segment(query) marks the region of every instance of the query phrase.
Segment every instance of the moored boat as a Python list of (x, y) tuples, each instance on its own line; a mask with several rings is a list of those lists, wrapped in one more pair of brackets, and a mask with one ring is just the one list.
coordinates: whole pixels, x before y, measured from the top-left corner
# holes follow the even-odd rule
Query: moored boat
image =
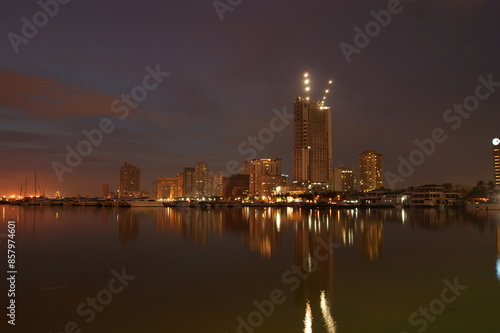
[(150, 199), (144, 198), (140, 198), (142, 199), (137, 199), (129, 200), (127, 201), (131, 208), (132, 207), (163, 207), (163, 202), (159, 201), (155, 200), (157, 199), (148, 198)]

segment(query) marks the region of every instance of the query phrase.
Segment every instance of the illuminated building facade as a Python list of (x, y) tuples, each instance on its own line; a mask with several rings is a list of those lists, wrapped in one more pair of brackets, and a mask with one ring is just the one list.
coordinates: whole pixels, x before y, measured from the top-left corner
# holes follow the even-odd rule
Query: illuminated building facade
[(287, 177), (281, 174), (282, 166), (282, 159), (272, 158), (270, 159), (256, 159), (249, 161), (245, 161), (242, 167), (242, 172), (248, 174), (249, 174), (249, 195), (268, 196), (274, 194), (276, 191), (276, 187), (287, 185)]
[(320, 102), (310, 102), (309, 97), (305, 98), (298, 97), (293, 104), (294, 108), (294, 135), (293, 158), (293, 184), (304, 186), (310, 190), (319, 192), (332, 190), (331, 186), (333, 182), (332, 153), (331, 114), (331, 108), (325, 106)]
[(356, 182), (355, 169), (351, 166), (347, 167), (343, 165), (339, 165), (339, 167), (334, 170), (334, 191), (340, 192), (351, 193), (349, 194), (356, 192)]
[(210, 181), (209, 179), (210, 187), (210, 196), (215, 196), (219, 197), (223, 195), (224, 181), (224, 175), (220, 174), (210, 175)]
[(195, 163), (194, 172), (194, 192), (195, 197), (203, 197), (208, 195), (209, 189), (208, 187), (209, 185), (208, 164), (201, 162), (196, 164)]
[(119, 197), (125, 197), (136, 196), (140, 194), (140, 167), (132, 165), (126, 162), (123, 165), (120, 170), (119, 193)]
[(173, 199), (181, 196), (179, 192), (179, 189), (178, 178), (161, 178), (160, 176), (157, 180), (157, 198), (168, 199)]
[(381, 188), (383, 187), (382, 156), (381, 154), (378, 154), (370, 150), (366, 150), (359, 155), (360, 181), (360, 192), (366, 192)]
[(495, 189), (500, 190), (500, 139), (496, 137), (493, 141), (494, 153), (494, 177)]

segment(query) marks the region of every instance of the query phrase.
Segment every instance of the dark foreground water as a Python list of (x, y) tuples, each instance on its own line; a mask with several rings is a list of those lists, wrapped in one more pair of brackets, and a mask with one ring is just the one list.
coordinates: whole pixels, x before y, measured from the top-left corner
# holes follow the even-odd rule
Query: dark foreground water
[(339, 333), (464, 332), (496, 333), (500, 331), (500, 212), (474, 213), (464, 211), (429, 209), (407, 210), (395, 209), (349, 210), (295, 210), (291, 208), (233, 208), (205, 210), (164, 208), (28, 207), (0, 206), (2, 242), (0, 259), (3, 276), (7, 276), (7, 221), (16, 220), (16, 326), (7, 325), (8, 286), (4, 277), (1, 285), (2, 327), (18, 332), (240, 332), (335, 332)]

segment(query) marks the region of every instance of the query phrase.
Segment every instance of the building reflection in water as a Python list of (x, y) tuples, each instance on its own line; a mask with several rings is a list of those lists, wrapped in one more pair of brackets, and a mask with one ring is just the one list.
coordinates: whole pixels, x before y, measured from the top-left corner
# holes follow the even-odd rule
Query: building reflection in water
[[(173, 230), (176, 234), (181, 236), (184, 240), (191, 241), (197, 245), (206, 247), (209, 236), (214, 236), (221, 237), (223, 230), (223, 226), (225, 215), (222, 210), (208, 210), (194, 209), (187, 207), (181, 208), (166, 208), (163, 212), (163, 214), (159, 214), (157, 218), (156, 229), (158, 233), (166, 233)], [(232, 216), (228, 219), (237, 219), (239, 216)], [(233, 213), (238, 215), (236, 209)]]
[(336, 326), (330, 306), (331, 299), (333, 301), (334, 248), (344, 243), (345, 234), (351, 232), (339, 218), (337, 212), (321, 210), (299, 210), (294, 223), (294, 260), (296, 288), (294, 295), (300, 316), (304, 319), (304, 332), (313, 332), (315, 318), (321, 318), (318, 324), (322, 327), (326, 327), (329, 333), (336, 332)]
[(122, 243), (127, 244), (138, 239), (139, 235), (139, 216), (138, 212), (127, 208), (119, 208), (116, 212), (116, 219), (118, 223), (118, 230), (119, 238)]
[(387, 217), (382, 215), (387, 212), (384, 210), (370, 211), (363, 212), (363, 213), (359, 220), (360, 220), (361, 241), (362, 251), (365, 256), (371, 261), (373, 261), (379, 258), (383, 251), (384, 245), (383, 247), (384, 241), (383, 222)]
[(271, 258), (272, 254), (280, 243), (280, 236), (282, 217), (285, 214), (283, 209), (274, 209), (267, 207), (269, 208), (253, 209), (247, 208), (243, 209), (243, 218), (248, 224), (248, 233), (242, 233), (242, 239), (243, 243), (249, 246), (252, 251), (257, 252), (264, 258)]
[(239, 236), (243, 245), (249, 247), (251, 251), (259, 253), (262, 258), (270, 258), (277, 247), (280, 243), (281, 231), (283, 231), (282, 223), (286, 225), (289, 217), (286, 209), (256, 208), (221, 208), (206, 210), (188, 208), (166, 208), (162, 216), (158, 216), (156, 228), (158, 233), (165, 233), (173, 230), (185, 240), (193, 241), (196, 245), (206, 246), (209, 237), (221, 237), (224, 232), (228, 232)]
[(500, 222), (497, 222), (497, 257), (496, 266), (497, 278), (500, 282)]
[[(384, 250), (384, 223), (401, 223), (406, 227), (432, 229), (463, 223), (464, 219), (461, 212), (452, 210), (442, 211), (436, 209), (408, 210), (385, 209), (349, 210), (329, 210), (282, 208), (222, 208), (207, 210), (188, 208), (167, 208), (159, 210), (155, 214), (157, 233), (173, 233), (200, 246), (206, 246), (210, 238), (220, 238), (229, 233), (239, 238), (244, 246), (266, 259), (272, 258), (277, 249), (283, 246), (284, 234), (293, 235), (293, 257), (294, 265), (299, 271), (294, 273), (295, 281), (301, 280), (292, 291), (297, 309), (297, 317), (303, 319), (303, 332), (324, 331), (331, 333), (337, 330), (334, 315), (334, 253), (326, 255), (325, 244), (335, 245), (333, 251), (338, 247), (359, 251), (371, 261), (380, 260)], [(120, 238), (124, 243), (137, 239), (139, 232), (139, 220), (144, 217), (143, 212), (127, 209), (117, 214)], [(500, 223), (496, 223), (497, 245), (496, 270), (497, 276), (500, 282)], [(481, 228), (490, 221), (491, 217), (475, 216), (476, 227)], [(322, 249), (319, 253), (322, 260), (318, 260), (318, 247)]]

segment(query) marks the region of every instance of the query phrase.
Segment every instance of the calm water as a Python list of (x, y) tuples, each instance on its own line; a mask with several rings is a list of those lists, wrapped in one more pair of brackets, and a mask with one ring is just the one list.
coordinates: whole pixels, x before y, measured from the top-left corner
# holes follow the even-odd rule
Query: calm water
[[(470, 213), (465, 211), (428, 209), (410, 210), (385, 209), (367, 210), (295, 210), (291, 208), (233, 208), (205, 210), (164, 208), (30, 207), (0, 206), (2, 234), (6, 232), (8, 219), (17, 221), (17, 314), (15, 332), (216, 332), (220, 333), (285, 332), (390, 333), (411, 332), (500, 332), (500, 212)], [(4, 324), (7, 286), (4, 279), (1, 292)], [(5, 275), (6, 247), (2, 238), (1, 266)], [(468, 288), (450, 290), (445, 281)], [(123, 273), (128, 277), (121, 283), (115, 276)], [(418, 312), (430, 307), (426, 317)], [(95, 308), (90, 304), (97, 295)]]

